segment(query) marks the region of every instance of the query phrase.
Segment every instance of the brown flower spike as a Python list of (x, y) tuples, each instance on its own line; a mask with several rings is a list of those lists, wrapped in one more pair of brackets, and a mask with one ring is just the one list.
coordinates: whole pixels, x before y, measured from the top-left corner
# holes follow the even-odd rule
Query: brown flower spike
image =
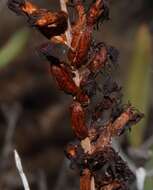
[[(94, 0), (87, 12), (85, 9), (82, 0), (73, 0), (74, 8), (77, 12), (77, 18), (72, 27), (68, 28), (68, 13), (63, 11), (52, 12), (45, 9), (41, 9), (27, 0), (8, 0), (8, 7), (17, 14), (26, 17), (29, 24), (34, 27), (50, 40), (50, 42), (45, 44), (39, 48), (39, 52), (46, 57), (50, 64), (51, 75), (55, 78), (58, 87), (64, 92), (74, 97), (70, 107), (72, 128), (77, 139), (75, 142), (68, 145), (65, 151), (67, 157), (79, 172), (80, 178), (80, 190), (128, 190), (130, 187), (130, 183), (134, 181), (134, 176), (125, 162), (112, 147), (112, 139), (113, 137), (122, 135), (128, 128), (140, 121), (143, 115), (130, 105), (124, 106), (121, 103), (122, 94), (121, 89), (112, 79), (108, 81), (104, 82), (101, 96), (101, 100), (95, 107), (91, 109), (93, 97), (97, 95), (97, 75), (106, 70), (107, 66), (111, 67), (111, 64), (115, 64), (118, 56), (118, 52), (115, 48), (107, 46), (105, 43), (101, 42), (97, 44), (93, 44), (93, 31), (96, 25), (98, 25), (100, 21), (108, 20), (109, 16), (109, 10), (107, 0)], [(50, 47), (52, 44), (56, 45), (57, 43), (66, 44), (65, 32), (69, 29), (69, 31), (72, 38), (71, 43), (65, 50), (67, 59), (63, 60), (53, 54), (54, 49)]]

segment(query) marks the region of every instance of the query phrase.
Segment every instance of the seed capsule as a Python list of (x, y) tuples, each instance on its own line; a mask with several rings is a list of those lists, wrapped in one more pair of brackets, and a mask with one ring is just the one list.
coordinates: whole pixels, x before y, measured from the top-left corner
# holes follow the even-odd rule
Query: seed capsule
[(86, 118), (85, 113), (85, 111), (79, 102), (75, 101), (74, 101), (71, 106), (70, 108), (71, 112), (72, 127), (76, 135), (79, 139), (83, 139), (87, 137), (88, 135), (88, 130), (86, 125), (85, 116)]
[(65, 66), (64, 68), (64, 65), (51, 64), (50, 69), (51, 67), (51, 73), (55, 78), (57, 82), (60, 89), (64, 91), (64, 92), (69, 94), (74, 95), (77, 93), (78, 89), (78, 88), (75, 84), (71, 76), (71, 75), (66, 68)]

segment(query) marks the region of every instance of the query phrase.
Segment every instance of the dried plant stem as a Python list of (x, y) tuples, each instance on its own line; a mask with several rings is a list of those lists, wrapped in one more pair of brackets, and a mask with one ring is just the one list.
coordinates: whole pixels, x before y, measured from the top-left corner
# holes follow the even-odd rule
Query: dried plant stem
[[(68, 47), (71, 47), (72, 36), (71, 33), (71, 26), (69, 16), (67, 21), (68, 23), (68, 27), (65, 33), (66, 37), (66, 39)], [(67, 13), (68, 15), (67, 5), (66, 5), (68, 1), (69, 0), (60, 0), (61, 10)]]
[(30, 189), (27, 178), (23, 170), (23, 169), (22, 165), (21, 160), (17, 151), (18, 150), (14, 150), (14, 154), (15, 162), (17, 168), (20, 176), (25, 190), (30, 190)]
[(92, 179), (90, 170), (86, 169), (84, 169), (80, 178), (80, 190), (91, 190), (91, 179)]
[[(84, 170), (85, 171), (83, 176), (81, 176), (80, 181), (80, 190), (96, 190), (95, 187), (95, 183), (94, 176), (91, 176), (90, 171), (86, 170), (88, 171)], [(86, 139), (85, 137), (85, 139), (81, 141), (81, 145), (85, 153), (92, 154), (92, 149), (91, 142), (88, 136)]]
[(13, 141), (13, 137), (15, 130), (16, 126), (21, 110), (20, 106), (19, 105), (15, 103), (16, 104), (12, 106), (12, 109), (11, 109), (8, 107), (3, 107), (3, 110), (4, 114), (6, 117), (8, 124), (5, 137), (4, 145), (3, 149), (2, 154), (4, 157), (8, 156), (8, 155), (12, 149)]
[(91, 190), (96, 190), (95, 185), (95, 180), (93, 176), (91, 179)]

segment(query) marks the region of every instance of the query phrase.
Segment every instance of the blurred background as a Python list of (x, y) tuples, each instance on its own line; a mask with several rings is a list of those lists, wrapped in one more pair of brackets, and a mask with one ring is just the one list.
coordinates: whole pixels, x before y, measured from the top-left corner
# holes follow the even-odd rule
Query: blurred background
[[(71, 98), (58, 90), (48, 71), (48, 63), (44, 60), (36, 53), (35, 48), (39, 47), (42, 43), (47, 41), (43, 36), (36, 31), (29, 28), (26, 22), (23, 18), (17, 16), (6, 7), (6, 0), (0, 0), (0, 100), (0, 189), (5, 190), (22, 190), (23, 188), (15, 166), (13, 154), (13, 149), (16, 148), (20, 154), (25, 172), (28, 178), (31, 189), (37, 190), (45, 190), (49, 189), (62, 190), (64, 186), (68, 190), (78, 189), (79, 178), (68, 168), (69, 163), (64, 158), (64, 148), (68, 142), (75, 138), (70, 127), (69, 106)], [(144, 120), (131, 130), (133, 131), (122, 138), (118, 144), (119, 149), (126, 158), (132, 167), (134, 167), (139, 177), (141, 168), (143, 168), (143, 174), (146, 174), (146, 179), (144, 183), (144, 190), (153, 190), (153, 117), (152, 113), (153, 109), (152, 85), (153, 79), (153, 60), (152, 56), (153, 48), (153, 0), (112, 0), (110, 3), (111, 17), (110, 21), (105, 23), (98, 31), (95, 31), (95, 40), (102, 41), (114, 46), (120, 51), (119, 63), (119, 68), (115, 69), (116, 78), (123, 87), (124, 99), (125, 104), (129, 101), (141, 111), (146, 114)], [(59, 9), (59, 0), (35, 0), (36, 3), (43, 7), (54, 10)], [(142, 190), (140, 186), (138, 190)]]

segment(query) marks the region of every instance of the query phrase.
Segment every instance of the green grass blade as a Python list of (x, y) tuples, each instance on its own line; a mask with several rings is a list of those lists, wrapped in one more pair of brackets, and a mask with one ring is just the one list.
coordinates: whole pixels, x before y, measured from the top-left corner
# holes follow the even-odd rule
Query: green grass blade
[(152, 57), (151, 36), (148, 27), (144, 25), (139, 28), (134, 41), (135, 45), (134, 46), (132, 63), (129, 68), (128, 78), (126, 82), (125, 89), (125, 99), (127, 103), (128, 99), (132, 104), (142, 112), (145, 114), (145, 118), (138, 124), (138, 127), (134, 127), (131, 134), (130, 134), (129, 138), (131, 145), (135, 146), (139, 146), (140, 145), (143, 138), (143, 132), (147, 122), (148, 116), (150, 97), (152, 85), (151, 82), (152, 59)]
[(0, 68), (4, 67), (5, 66), (15, 59), (23, 50), (25, 47), (26, 43), (28, 40), (29, 33), (28, 30), (22, 29), (21, 29), (15, 33), (8, 41), (0, 51)]

